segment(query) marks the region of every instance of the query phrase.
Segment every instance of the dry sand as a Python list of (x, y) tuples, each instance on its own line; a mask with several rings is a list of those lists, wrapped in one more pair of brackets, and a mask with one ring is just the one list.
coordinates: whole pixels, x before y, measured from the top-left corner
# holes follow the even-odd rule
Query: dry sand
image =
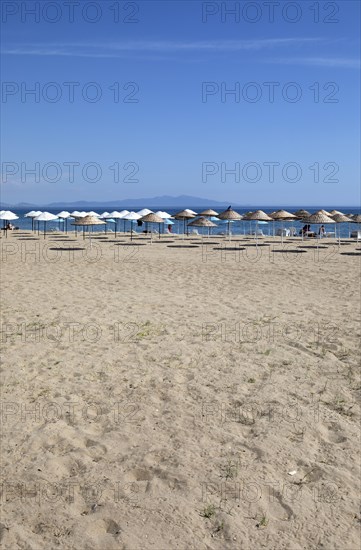
[[(5, 549), (125, 549), (129, 550), (212, 549), (360, 549), (359, 467), (360, 463), (360, 372), (359, 368), (360, 308), (360, 245), (352, 241), (338, 247), (326, 239), (317, 252), (314, 241), (287, 240), (287, 254), (278, 240), (265, 238), (257, 251), (252, 240), (238, 237), (232, 245), (211, 238), (202, 249), (200, 239), (163, 238), (161, 242), (138, 239), (129, 247), (129, 236), (120, 236), (118, 244), (97, 238), (91, 251), (81, 237), (52, 235), (45, 239), (21, 231), (2, 239), (2, 500), (1, 539)], [(219, 250), (226, 244), (236, 250)]]

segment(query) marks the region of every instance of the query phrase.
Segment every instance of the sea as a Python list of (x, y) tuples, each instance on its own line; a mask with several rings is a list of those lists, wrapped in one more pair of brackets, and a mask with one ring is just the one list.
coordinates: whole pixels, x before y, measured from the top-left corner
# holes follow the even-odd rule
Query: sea
[[(258, 223), (258, 230), (262, 230), (264, 235), (273, 235), (273, 231), (282, 227), (286, 228), (295, 227), (297, 232), (304, 226), (304, 222), (294, 221), (290, 222), (280, 222)], [(248, 206), (244, 208), (234, 206), (234, 210), (241, 214), (260, 209), (269, 214), (275, 210), (284, 209), (290, 212), (294, 212), (304, 207), (296, 206)], [(255, 230), (258, 222), (239, 220), (231, 223), (230, 228), (232, 234), (237, 235), (247, 234)], [(338, 210), (346, 214), (361, 214), (361, 208), (353, 206), (324, 206), (315, 205), (304, 208), (312, 213), (323, 208), (327, 211)], [(22, 230), (32, 230), (32, 220), (24, 215), (30, 210), (14, 207), (10, 209), (20, 218), (11, 222)], [(189, 205), (173, 207), (158, 206), (152, 206), (151, 210), (155, 212), (158, 210), (165, 211), (172, 215), (186, 208), (199, 212), (208, 209), (209, 205), (205, 204), (204, 206), (195, 206)], [(352, 230), (361, 229), (361, 224), (343, 223), (338, 225), (337, 232), (342, 238), (347, 238)], [(63, 210), (74, 211), (74, 208), (65, 205), (53, 209), (41, 206), (32, 206), (30, 209), (42, 211), (46, 208), (46, 211), (56, 215)], [(211, 229), (211, 234), (216, 234), (227, 232), (228, 224), (220, 221), (211, 220), (218, 225)], [(47, 231), (56, 230), (64, 231), (64, 222), (56, 220), (46, 224)], [(104, 205), (95, 204), (91, 205), (87, 204), (84, 210), (96, 212), (100, 214), (105, 211)], [(116, 210), (120, 211), (124, 209), (137, 212), (142, 208), (147, 208), (146, 203), (143, 207), (130, 205), (117, 208), (111, 207), (111, 211)], [(172, 233), (183, 233), (183, 221), (173, 220)], [(67, 225), (67, 231), (74, 231), (75, 227), (71, 225), (74, 220), (68, 218)], [(118, 220), (117, 227), (119, 231), (124, 231), (124, 220)], [(199, 234), (208, 234), (208, 228), (198, 228), (192, 228), (197, 230)], [(144, 229), (133, 222), (133, 231), (140, 232)], [(108, 222), (107, 231), (114, 231), (114, 223)], [(330, 224), (326, 227), (326, 231), (335, 231), (335, 227)], [(125, 230), (130, 231), (130, 221), (125, 221)], [(223, 207), (210, 207), (214, 210), (220, 212), (226, 208)], [(82, 210), (78, 205), (75, 210)], [(44, 223), (41, 222), (41, 231)], [(313, 226), (316, 231), (317, 226)]]

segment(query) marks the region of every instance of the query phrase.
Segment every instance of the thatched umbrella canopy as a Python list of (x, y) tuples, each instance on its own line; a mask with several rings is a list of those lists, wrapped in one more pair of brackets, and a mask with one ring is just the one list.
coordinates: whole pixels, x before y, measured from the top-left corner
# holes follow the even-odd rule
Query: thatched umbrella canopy
[(183, 220), (184, 222), (184, 233), (185, 235), (186, 219), (191, 219), (195, 217), (197, 215), (192, 213), (187, 209), (186, 209), (179, 212), (174, 215), (174, 218), (178, 220)]
[(188, 226), (201, 227), (207, 227), (208, 229), (208, 235), (209, 237), (211, 227), (215, 227), (218, 225), (213, 222), (209, 220), (204, 217), (200, 217), (200, 218), (194, 220), (188, 224)]
[(298, 217), (297, 216), (291, 213), (284, 210), (278, 210), (270, 215), (271, 218), (275, 220), (290, 220), (295, 219)]
[(240, 220), (243, 218), (242, 217), (239, 213), (234, 210), (229, 205), (228, 209), (222, 212), (217, 216), (220, 220), (224, 220), (228, 221), (228, 229), (229, 241), (231, 240), (230, 227), (230, 222), (233, 221)]
[(224, 211), (217, 215), (218, 218), (222, 220), (228, 220), (226, 221), (235, 220), (240, 220), (243, 218), (242, 217), (239, 213), (235, 211), (230, 207), (228, 209)]
[(75, 222), (72, 223), (72, 225), (81, 226), (106, 225), (106, 222), (99, 219), (99, 218), (92, 215), (86, 215), (86, 216), (78, 218)]
[[(332, 219), (336, 222), (336, 229), (338, 225), (342, 223), (351, 223), (352, 221), (353, 220), (343, 214), (339, 214), (341, 213), (337, 214), (332, 215)], [(340, 248), (340, 229), (339, 227), (338, 244)], [(336, 231), (336, 235), (335, 235), (337, 238), (337, 228)]]
[[(98, 218), (92, 215), (88, 215), (80, 218), (77, 218), (75, 222), (71, 225), (78, 226), (83, 226), (83, 239), (85, 239), (85, 228), (88, 227), (98, 225), (106, 225), (106, 222), (101, 220)], [(90, 230), (89, 233), (90, 246), (92, 246)]]
[(302, 220), (306, 218), (312, 214), (308, 211), (304, 209), (300, 209), (295, 212), (294, 213), (294, 214), (297, 218)]
[[(287, 221), (291, 221), (297, 219), (297, 216), (287, 211), (282, 209), (272, 213), (270, 216), (274, 221), (283, 221), (281, 222)], [(283, 224), (282, 222), (281, 235), (281, 240), (283, 244)], [(273, 228), (273, 235), (274, 233), (274, 226)]]
[[(327, 224), (336, 223), (331, 217), (324, 214), (322, 210), (320, 210), (311, 215), (303, 220), (302, 221), (309, 225), (310, 224), (322, 225)], [(317, 247), (318, 245), (318, 240), (317, 242)]]
[(336, 224), (343, 223), (350, 223), (353, 221), (350, 217), (345, 215), (341, 213), (339, 213), (331, 216), (332, 218), (336, 223)]
[[(147, 223), (158, 223), (159, 225), (159, 240), (161, 232), (160, 229), (160, 224), (164, 224), (164, 218), (152, 212), (151, 212), (140, 218), (140, 221)], [(151, 234), (151, 243), (152, 241), (152, 232)]]
[(200, 213), (199, 216), (205, 217), (209, 217), (218, 216), (218, 213), (215, 211), (211, 209), (207, 209)]
[(248, 214), (246, 219), (248, 220), (265, 221), (271, 221), (274, 219), (268, 215), (263, 211), (261, 210), (257, 210)]
[(182, 210), (174, 215), (175, 218), (178, 219), (185, 219), (194, 218), (195, 216), (195, 214), (191, 213), (187, 210)]
[(327, 211), (323, 209), (319, 210), (318, 212), (323, 214), (327, 216), (330, 216), (330, 212)]
[[(271, 217), (263, 211), (262, 210), (258, 210), (247, 214), (247, 216), (243, 219), (246, 219), (250, 221), (261, 221), (266, 222), (273, 221), (273, 218)], [(257, 231), (256, 229), (255, 234), (256, 241), (257, 241), (258, 234), (257, 236)]]
[(343, 216), (343, 213), (337, 210), (333, 210), (328, 214), (333, 217), (333, 216), (342, 214)]
[(320, 224), (335, 223), (333, 219), (329, 216), (325, 214), (320, 210), (320, 211), (310, 215), (310, 216), (303, 220), (301, 220), (309, 224)]

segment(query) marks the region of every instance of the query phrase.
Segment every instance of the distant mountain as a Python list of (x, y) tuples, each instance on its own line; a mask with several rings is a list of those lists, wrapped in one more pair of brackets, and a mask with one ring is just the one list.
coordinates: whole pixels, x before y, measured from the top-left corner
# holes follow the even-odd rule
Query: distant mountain
[(29, 210), (34, 208), (36, 205), (29, 203), (24, 202), (16, 204), (12, 204), (1, 202), (0, 201), (0, 205), (1, 209), (10, 209), (11, 207), (15, 207), (19, 208), (24, 209), (28, 208)]
[(14, 207), (15, 206), (19, 208), (33, 208), (37, 206), (53, 209), (66, 207), (68, 209), (72, 209), (85, 208), (97, 206), (97, 207), (116, 208), (125, 206), (142, 207), (150, 207), (154, 206), (159, 207), (169, 207), (210, 206), (229, 206), (230, 202), (217, 201), (204, 198), (182, 195), (176, 197), (164, 195), (162, 196), (147, 198), (134, 198), (109, 201), (87, 201), (83, 200), (71, 202), (58, 202), (42, 205), (36, 205), (25, 203), (14, 205), (7, 205), (3, 204), (2, 208)]

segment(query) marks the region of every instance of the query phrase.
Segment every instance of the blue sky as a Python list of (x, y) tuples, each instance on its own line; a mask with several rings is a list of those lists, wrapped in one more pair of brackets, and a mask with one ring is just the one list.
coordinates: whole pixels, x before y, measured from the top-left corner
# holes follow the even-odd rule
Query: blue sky
[[(32, 8), (36, 2), (2, 2), (2, 200), (10, 203), (27, 202), (40, 203), (78, 200), (101, 201), (131, 198), (186, 194), (243, 204), (284, 205), (358, 205), (360, 201), (360, 49), (359, 40), (360, 4), (356, 1), (328, 2), (275, 2), (273, 18), (266, 2), (155, 2), (82, 2), (75, 6), (72, 22), (67, 2), (59, 1), (45, 12), (41, 11), (46, 2), (41, 2), (37, 17), (21, 10)], [(36, 88), (39, 97), (25, 92)], [(240, 10), (236, 14), (226, 13), (233, 8)], [(27, 173), (36, 166), (36, 176)], [(274, 167), (274, 178), (270, 173), (270, 162)], [(233, 88), (238, 95), (225, 93)], [(270, 101), (270, 88), (275, 92)]]

